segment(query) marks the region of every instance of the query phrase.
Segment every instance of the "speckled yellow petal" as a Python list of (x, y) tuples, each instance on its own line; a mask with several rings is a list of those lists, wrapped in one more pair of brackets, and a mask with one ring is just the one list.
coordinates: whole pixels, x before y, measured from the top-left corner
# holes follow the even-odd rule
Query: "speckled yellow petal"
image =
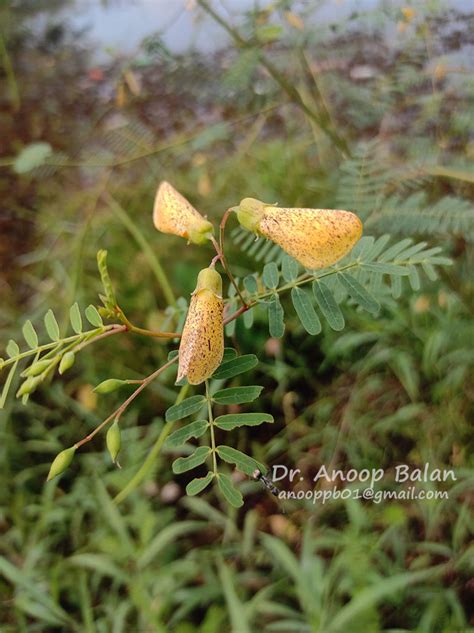
[(183, 237), (196, 244), (201, 244), (210, 239), (213, 233), (213, 225), (208, 221), (171, 185), (164, 180), (159, 187), (155, 199), (153, 215), (154, 226), (161, 232), (177, 235)]
[(297, 260), (305, 267), (311, 270), (323, 268), (332, 265), (349, 252), (362, 235), (362, 224), (360, 220), (354, 213), (342, 210), (298, 208), (281, 208), (263, 203), (254, 199), (247, 198), (243, 200), (237, 209), (237, 213), (240, 223), (246, 228), (277, 243), (286, 252)]
[(222, 296), (222, 280), (218, 272), (211, 268), (206, 268), (199, 273), (196, 288), (192, 295), (189, 308), (181, 338), (179, 350), (179, 362), (177, 380), (186, 377), (190, 384), (199, 384), (211, 376), (222, 360), (224, 348), (223, 312), (224, 306)]

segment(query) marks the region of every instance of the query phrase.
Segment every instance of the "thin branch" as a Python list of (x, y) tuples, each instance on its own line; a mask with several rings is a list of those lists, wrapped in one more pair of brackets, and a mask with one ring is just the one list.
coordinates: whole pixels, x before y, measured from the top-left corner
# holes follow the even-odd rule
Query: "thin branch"
[(88, 435), (74, 445), (76, 449), (88, 442), (108, 424), (112, 420), (119, 420), (121, 416), (134, 399), (157, 377), (178, 360), (178, 357), (174, 357), (146, 378), (140, 381), (140, 385), (138, 387), (115, 411), (102, 422)]

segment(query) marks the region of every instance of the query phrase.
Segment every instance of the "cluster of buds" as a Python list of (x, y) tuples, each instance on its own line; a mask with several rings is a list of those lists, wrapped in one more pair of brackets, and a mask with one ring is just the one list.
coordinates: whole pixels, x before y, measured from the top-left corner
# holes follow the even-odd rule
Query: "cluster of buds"
[[(313, 270), (324, 268), (337, 262), (349, 252), (362, 235), (362, 223), (354, 213), (342, 210), (298, 208), (283, 208), (251, 198), (244, 198), (238, 206), (233, 208), (241, 225), (258, 236), (262, 236), (279, 245), (283, 250), (302, 264), (306, 269)], [(218, 272), (211, 267), (200, 271), (196, 287), (193, 293), (181, 338), (179, 353), (178, 381), (186, 377), (190, 384), (199, 384), (211, 376), (222, 360), (224, 347), (223, 318), (222, 280)], [(157, 190), (153, 216), (155, 227), (162, 232), (180, 236), (195, 244), (201, 244), (213, 239), (213, 225), (167, 182), (162, 182)]]

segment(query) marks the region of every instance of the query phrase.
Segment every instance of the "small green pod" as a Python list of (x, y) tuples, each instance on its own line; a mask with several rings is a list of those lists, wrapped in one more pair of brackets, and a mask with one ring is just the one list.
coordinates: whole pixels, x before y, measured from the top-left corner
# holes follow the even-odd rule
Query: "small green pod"
[(29, 367), (24, 371), (23, 375), (30, 377), (37, 376), (47, 369), (51, 365), (51, 360), (38, 360)]
[(106, 435), (106, 442), (107, 448), (113, 462), (115, 463), (118, 455), (121, 449), (121, 434), (118, 422), (116, 419), (109, 429)]
[(22, 384), (16, 393), (16, 397), (21, 397), (33, 393), (41, 381), (41, 376), (35, 377), (28, 377)]
[(107, 379), (96, 386), (93, 391), (100, 394), (105, 394), (110, 393), (117, 390), (124, 384), (128, 381), (116, 379)]
[(48, 474), (47, 481), (49, 481), (55, 477), (59, 475), (65, 471), (71, 463), (73, 459), (76, 449), (75, 445), (62, 451), (56, 456), (52, 463)]
[(65, 353), (61, 359), (58, 370), (60, 375), (61, 375), (70, 368), (72, 367), (75, 361), (75, 356), (74, 352), (70, 351)]

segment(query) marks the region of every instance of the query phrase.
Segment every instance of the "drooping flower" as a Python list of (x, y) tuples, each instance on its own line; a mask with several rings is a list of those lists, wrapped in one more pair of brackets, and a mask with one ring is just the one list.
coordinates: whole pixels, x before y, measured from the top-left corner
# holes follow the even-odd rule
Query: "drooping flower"
[(247, 229), (276, 243), (286, 252), (297, 260), (306, 268), (313, 270), (331, 266), (349, 252), (362, 235), (362, 222), (354, 213), (342, 210), (299, 208), (282, 208), (264, 203), (252, 198), (245, 198), (236, 209), (239, 222)]
[(190, 242), (197, 244), (202, 244), (212, 237), (213, 233), (213, 225), (207, 220), (171, 185), (164, 180), (159, 186), (154, 202), (153, 219), (155, 227), (162, 232), (177, 235), (185, 238)]
[(199, 384), (211, 376), (222, 360), (224, 348), (223, 312), (224, 306), (222, 296), (222, 279), (218, 272), (211, 268), (205, 268), (199, 272), (196, 287), (192, 295), (179, 347), (179, 361), (177, 382), (186, 377), (190, 384)]

